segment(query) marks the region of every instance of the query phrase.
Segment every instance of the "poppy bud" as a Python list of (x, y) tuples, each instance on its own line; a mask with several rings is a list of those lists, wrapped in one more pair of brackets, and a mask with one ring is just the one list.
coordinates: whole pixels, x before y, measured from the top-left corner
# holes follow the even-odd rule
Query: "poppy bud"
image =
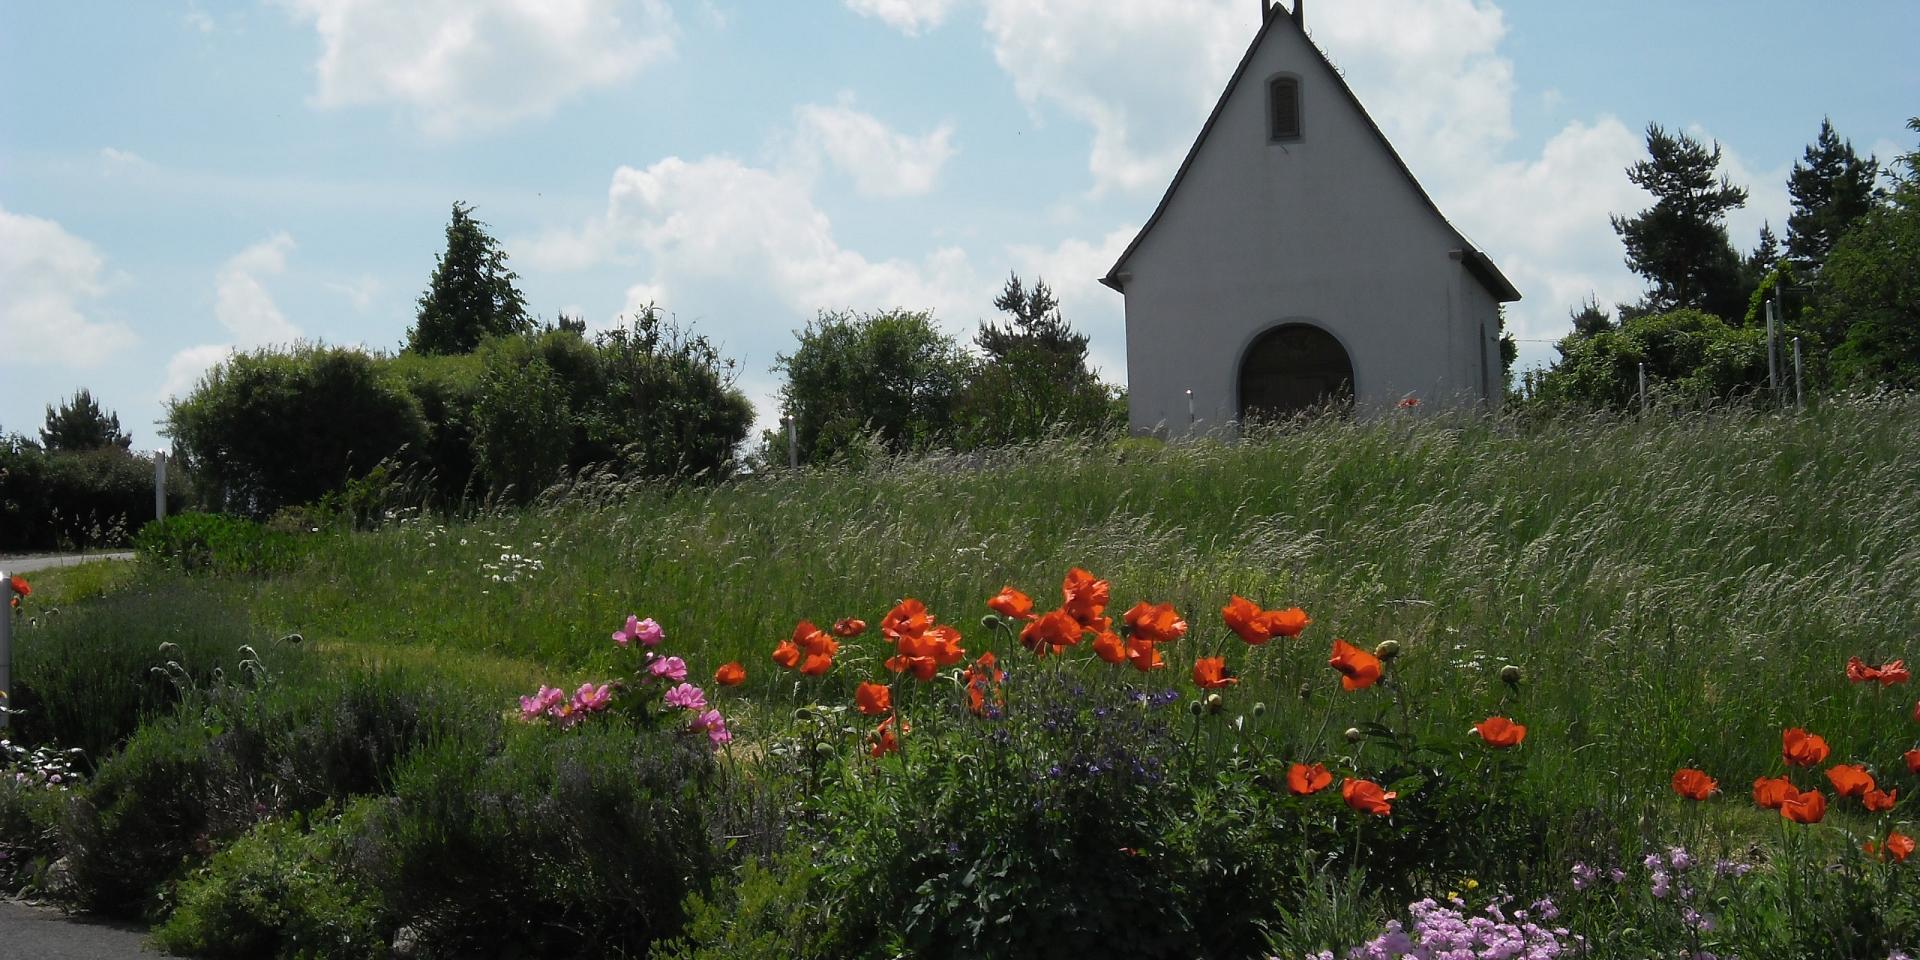
[(1502, 667), (1498, 675), (1501, 681), (1511, 686), (1517, 687), (1522, 678), (1522, 670), (1516, 665), (1509, 664)]
[(1264, 716), (1266, 712), (1266, 705), (1262, 702), (1256, 702), (1252, 708), (1252, 714), (1256, 719)]
[[(1311, 699), (1311, 693), (1312, 689), (1310, 684), (1303, 682), (1299, 689), (1299, 698), (1304, 701)], [(1920, 707), (1917, 707), (1917, 713), (1920, 713)]]
[(298, 644), (304, 641), (304, 637), (298, 633), (291, 633), (279, 639), (281, 643), (292, 644)]
[(1358, 728), (1349, 728), (1345, 733), (1346, 740), (1351, 743), (1358, 743), (1363, 739), (1364, 735)]
[(1001, 626), (1002, 621), (997, 615), (990, 613), (981, 617), (980, 622), (983, 629), (994, 629)]
[(833, 746), (828, 742), (823, 740), (815, 743), (813, 748), (815, 753), (823, 757), (830, 756), (833, 752)]
[(1196, 717), (1202, 715), (1205, 705), (1200, 701), (1196, 700), (1191, 702), (1189, 706), (1190, 712)]
[(1375, 647), (1374, 656), (1383, 661), (1391, 661), (1399, 656), (1401, 649), (1400, 643), (1396, 640), (1389, 639), (1382, 642)]
[(1221, 712), (1224, 706), (1224, 701), (1220, 694), (1214, 693), (1208, 695), (1205, 701), (1205, 705), (1208, 712), (1213, 714), (1217, 714)]

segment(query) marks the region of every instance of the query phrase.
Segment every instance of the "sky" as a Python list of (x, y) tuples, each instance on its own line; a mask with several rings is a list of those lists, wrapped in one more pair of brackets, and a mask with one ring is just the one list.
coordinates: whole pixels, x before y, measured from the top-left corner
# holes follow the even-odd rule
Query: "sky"
[[(0, 0), (0, 431), (33, 433), (50, 404), (84, 386), (120, 418), (138, 449), (161, 449), (165, 406), (230, 352), (303, 340), (397, 350), (441, 249), (451, 205), (468, 202), (508, 252), (531, 311), (548, 320), (564, 312), (603, 330), (650, 302), (739, 361), (739, 385), (771, 419), (776, 359), (820, 310), (928, 309), (958, 339), (969, 340), (1009, 273), (1049, 282), (1108, 380), (1125, 382), (1123, 298), (1097, 283), (1154, 208), (1259, 24), (1259, 0), (153, 0), (83, 3)], [(1920, 111), (1920, 76), (1908, 49), (1920, 22), (1913, 0), (1562, 3), (1543, 0), (1311, 0), (1305, 23), (1450, 220), (1492, 257), (1526, 297), (1508, 312), (1524, 368), (1548, 363), (1577, 303), (1633, 301), (1642, 292), (1607, 218), (1649, 203), (1624, 177), (1653, 122), (1721, 144), (1726, 174), (1752, 194), (1728, 225), (1737, 248), (1751, 249), (1764, 222), (1784, 235), (1787, 173), (1828, 116), (1844, 138), (1884, 159), (1916, 147), (1904, 121)]]

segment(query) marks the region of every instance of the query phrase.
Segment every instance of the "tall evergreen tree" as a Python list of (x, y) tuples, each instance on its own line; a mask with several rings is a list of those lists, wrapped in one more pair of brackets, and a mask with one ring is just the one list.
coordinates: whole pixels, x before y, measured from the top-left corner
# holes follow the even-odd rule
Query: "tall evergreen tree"
[(507, 254), (486, 231), (484, 224), (472, 218), (472, 208), (456, 201), (446, 232), (447, 250), (438, 258), (428, 291), (420, 298), (416, 325), (408, 331), (408, 350), (423, 354), (470, 354), (486, 337), (531, 331), (533, 326), (520, 291), (513, 285), (518, 276), (507, 267)]
[(1654, 206), (1632, 217), (1612, 217), (1613, 227), (1625, 243), (1628, 266), (1652, 284), (1639, 312), (1665, 312), (1684, 307), (1700, 308), (1721, 316), (1739, 316), (1746, 303), (1740, 280), (1740, 257), (1730, 243), (1725, 225), (1727, 212), (1744, 206), (1748, 193), (1717, 173), (1723, 154), (1717, 142), (1710, 149), (1685, 134), (1670, 134), (1656, 123), (1647, 129), (1648, 158), (1628, 167), (1629, 180), (1655, 196)]
[(1017, 275), (1011, 275), (993, 305), (1011, 318), (1006, 326), (983, 321), (975, 339), (976, 344), (994, 360), (1005, 360), (1018, 349), (1036, 349), (1070, 364), (1083, 363), (1087, 352), (1089, 339), (1086, 335), (1075, 332), (1059, 311), (1057, 298), (1043, 279), (1038, 279), (1030, 292)]
[(50, 451), (82, 451), (114, 447), (128, 449), (132, 439), (121, 428), (117, 415), (103, 410), (85, 388), (76, 391), (72, 398), (56, 407), (50, 404), (46, 408), (46, 422), (39, 432), (43, 446)]
[(1817, 141), (1806, 148), (1803, 161), (1795, 165), (1787, 182), (1793, 210), (1788, 222), (1787, 251), (1802, 277), (1815, 277), (1831, 251), (1848, 229), (1874, 206), (1879, 168), (1876, 158), (1859, 159), (1850, 141), (1841, 141), (1828, 118), (1822, 124)]

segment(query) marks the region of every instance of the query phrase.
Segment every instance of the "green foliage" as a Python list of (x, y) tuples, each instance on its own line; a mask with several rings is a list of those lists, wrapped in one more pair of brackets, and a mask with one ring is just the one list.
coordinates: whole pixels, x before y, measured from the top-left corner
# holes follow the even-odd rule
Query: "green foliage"
[(186, 512), (143, 526), (132, 542), (138, 557), (151, 565), (188, 572), (203, 572), (226, 576), (257, 576), (291, 568), (304, 553), (301, 535), (271, 528), (255, 521), (218, 514)]
[(656, 944), (649, 956), (654, 960), (836, 960), (843, 955), (835, 952), (842, 942), (834, 905), (819, 902), (815, 893), (832, 881), (826, 871), (801, 854), (791, 854), (767, 866), (750, 860), (740, 868), (737, 879), (708, 893), (690, 894), (686, 907), (687, 919), (681, 936)]
[(1737, 315), (1746, 291), (1740, 289), (1739, 260), (1728, 239), (1724, 223), (1727, 212), (1745, 205), (1748, 193), (1717, 174), (1722, 154), (1717, 143), (1710, 150), (1686, 134), (1670, 134), (1657, 124), (1648, 126), (1647, 143), (1650, 159), (1637, 162), (1627, 170), (1630, 181), (1655, 196), (1654, 206), (1632, 217), (1613, 216), (1613, 225), (1626, 247), (1627, 265), (1652, 283), (1643, 308), (1647, 312), (1663, 312), (1695, 307), (1723, 318)]
[(438, 257), (428, 290), (421, 296), (415, 326), (408, 331), (408, 351), (425, 354), (468, 354), (490, 337), (532, 332), (533, 324), (526, 312), (523, 294), (513, 285), (518, 276), (507, 267), (507, 254), (472, 215), (472, 208), (456, 201), (446, 231), (446, 250)]
[(802, 462), (831, 462), (861, 448), (863, 437), (875, 436), (885, 451), (923, 450), (941, 443), (949, 436), (954, 402), (964, 382), (968, 363), (952, 339), (937, 330), (930, 313), (896, 310), (872, 314), (824, 313), (795, 334), (800, 342), (792, 354), (778, 355), (774, 369), (788, 378), (781, 389), (782, 413), (796, 418)]
[(301, 345), (284, 354), (265, 350), (236, 354), (211, 370), (185, 399), (169, 402), (167, 431), (195, 473), (207, 500), (229, 511), (264, 517), (283, 507), (313, 502), (410, 446), (427, 439), (427, 427), (418, 402), (383, 369), (383, 358), (347, 348)]
[(1075, 331), (1059, 312), (1057, 300), (1042, 279), (1029, 292), (1017, 276), (1011, 276), (994, 306), (1010, 317), (1006, 326), (983, 320), (975, 340), (985, 355), (972, 363), (954, 413), (954, 445), (964, 449), (1033, 441), (1055, 432), (1082, 434), (1115, 433), (1125, 428), (1125, 405), (1116, 401), (1116, 390), (1103, 383), (1086, 365), (1087, 337)]
[(1872, 157), (1863, 161), (1857, 156), (1850, 141), (1842, 141), (1828, 119), (1823, 119), (1817, 141), (1806, 148), (1803, 161), (1795, 164), (1789, 176), (1788, 191), (1794, 208), (1788, 222), (1787, 252), (1799, 273), (1810, 278), (1818, 275), (1834, 247), (1875, 205), (1879, 165)]
[(514, 348), (491, 352), (471, 416), (473, 428), (473, 458), (493, 493), (528, 500), (558, 480), (565, 467), (574, 425), (565, 390), (551, 367), (542, 358), (532, 355), (526, 340), (505, 341)]
[[(0, 438), (0, 541), (10, 549), (44, 550), (92, 548), (125, 544), (131, 532), (154, 516), (154, 468), (152, 459), (113, 446), (81, 451), (46, 451), (17, 437)], [(187, 483), (181, 471), (170, 469), (167, 483), (169, 509), (178, 510), (187, 503)]]
[(48, 451), (83, 451), (117, 447), (124, 450), (130, 447), (131, 437), (121, 430), (117, 415), (102, 410), (89, 392), (84, 388), (76, 391), (72, 398), (56, 407), (49, 405), (46, 409), (46, 421), (40, 432), (41, 443)]
[(1831, 359), (1837, 383), (1859, 385), (1920, 386), (1920, 182), (1906, 182), (1896, 187), (1887, 202), (1865, 215), (1829, 254), (1819, 280), (1813, 312), (1819, 325), (1845, 332)]
[(1043, 279), (1037, 279), (1032, 291), (1027, 291), (1018, 275), (1011, 275), (994, 304), (996, 308), (1010, 317), (1006, 326), (983, 320), (974, 342), (988, 357), (1000, 361), (1007, 361), (1016, 351), (1036, 351), (1061, 358), (1070, 365), (1083, 365), (1087, 353), (1088, 337), (1076, 332), (1060, 313), (1058, 301)]
[(421, 466), (427, 473), (425, 490), (448, 506), (459, 504), (480, 480), (474, 454), (474, 430), (473, 411), (481, 392), (486, 360), (477, 354), (431, 355), (404, 353), (391, 359), (388, 370), (419, 406), (426, 433), (416, 446), (410, 461)]
[(207, 850), (215, 800), (207, 792), (214, 778), (210, 731), (195, 719), (187, 723), (170, 718), (142, 728), (123, 750), (101, 765), (95, 777), (64, 811), (59, 838), (66, 855), (72, 888), (61, 892), (82, 909), (117, 917), (144, 918), (158, 905), (157, 895), (197, 851)]
[(724, 478), (731, 474), (736, 449), (745, 439), (753, 420), (753, 406), (733, 384), (733, 361), (723, 358), (708, 338), (683, 331), (650, 306), (632, 318), (632, 324), (603, 333), (594, 341), (600, 375), (581, 419), (587, 434), (576, 446), (575, 463), (611, 462), (645, 478)]
[(1645, 364), (1649, 392), (1662, 401), (1696, 404), (1751, 394), (1766, 387), (1767, 369), (1764, 330), (1732, 328), (1715, 316), (1696, 310), (1680, 310), (1669, 313), (1630, 317), (1617, 329), (1561, 342), (1562, 359), (1539, 380), (1535, 396), (1549, 407), (1579, 407), (1623, 410), (1637, 402), (1640, 364)]

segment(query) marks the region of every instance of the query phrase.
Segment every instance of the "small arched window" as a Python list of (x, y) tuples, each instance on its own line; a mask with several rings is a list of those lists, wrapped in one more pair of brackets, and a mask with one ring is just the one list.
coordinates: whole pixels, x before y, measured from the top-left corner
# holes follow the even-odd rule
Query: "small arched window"
[(1270, 106), (1270, 139), (1274, 141), (1299, 140), (1302, 136), (1302, 128), (1300, 94), (1300, 83), (1297, 77), (1283, 75), (1273, 78), (1269, 83)]

